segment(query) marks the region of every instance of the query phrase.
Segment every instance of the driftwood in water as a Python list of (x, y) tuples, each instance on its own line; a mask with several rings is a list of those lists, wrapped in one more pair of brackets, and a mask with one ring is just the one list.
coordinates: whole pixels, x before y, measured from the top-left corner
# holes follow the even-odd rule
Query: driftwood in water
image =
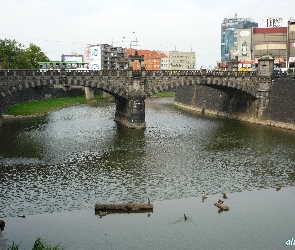
[(217, 202), (215, 202), (214, 205), (223, 210), (228, 211), (229, 209), (229, 207)]
[(95, 210), (98, 211), (107, 211), (112, 213), (117, 212), (152, 212), (153, 210), (153, 204), (140, 204), (134, 203), (128, 202), (130, 203), (118, 204), (102, 204), (96, 203), (95, 206)]

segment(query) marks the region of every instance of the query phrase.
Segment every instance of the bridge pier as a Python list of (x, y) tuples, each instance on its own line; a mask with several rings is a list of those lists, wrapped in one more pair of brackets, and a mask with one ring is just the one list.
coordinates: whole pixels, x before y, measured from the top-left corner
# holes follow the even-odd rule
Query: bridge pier
[(115, 121), (116, 121), (125, 126), (129, 128), (141, 129), (146, 128), (145, 115), (145, 99), (140, 96), (134, 96), (127, 99), (121, 97), (117, 97), (116, 100), (116, 104)]
[(94, 98), (94, 89), (89, 87), (85, 87), (85, 94), (86, 100), (93, 100)]

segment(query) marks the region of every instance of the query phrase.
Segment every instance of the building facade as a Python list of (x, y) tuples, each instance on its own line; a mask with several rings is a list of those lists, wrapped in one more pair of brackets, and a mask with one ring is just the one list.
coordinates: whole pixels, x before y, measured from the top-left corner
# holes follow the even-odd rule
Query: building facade
[[(283, 21), (287, 18), (270, 18), (263, 22), (268, 25), (274, 24), (274, 27), (268, 27), (245, 29), (237, 29), (237, 45), (231, 48), (231, 58), (235, 58), (237, 56), (239, 64), (239, 69), (244, 70), (255, 70), (257, 66), (259, 58), (266, 54), (272, 55), (274, 59), (274, 68), (279, 70), (280, 69), (284, 70), (291, 67), (295, 67), (295, 20), (291, 20), (287, 22)], [(281, 20), (276, 22), (273, 20)]]
[[(144, 65), (146, 70), (161, 70), (161, 54), (159, 51), (143, 50), (139, 50), (130, 48), (128, 49), (127, 50), (127, 57), (130, 55), (134, 55), (134, 54), (136, 50), (139, 56), (144, 56)], [(140, 68), (140, 64), (138, 61), (134, 61), (133, 67), (135, 70), (139, 70)]]
[(287, 68), (287, 34), (288, 30), (287, 27), (273, 27), (271, 28), (253, 28), (253, 35), (252, 39), (253, 53), (252, 57), (256, 64), (258, 63), (258, 59), (262, 56), (266, 54), (271, 54), (274, 58), (274, 68)]
[(95, 70), (99, 70), (116, 69), (117, 66), (118, 68), (117, 59), (126, 57), (126, 49), (121, 47), (115, 47), (111, 45), (107, 44), (102, 44), (92, 45), (88, 44), (90, 45), (86, 45), (84, 53), (84, 62), (87, 62), (89, 66), (89, 69)]
[(294, 20), (290, 20), (288, 23), (288, 28), (287, 49), (287, 55), (288, 67), (291, 68), (295, 68), (295, 18)]
[(252, 19), (248, 18), (238, 18), (236, 13), (233, 18), (224, 18), (224, 19), (221, 25), (221, 62), (227, 62), (232, 59), (231, 54), (231, 48), (237, 46), (237, 35), (238, 29), (246, 29), (254, 27), (258, 27), (258, 23), (252, 21)]
[(167, 56), (168, 60), (168, 70), (195, 70), (196, 65), (195, 52), (188, 52), (170, 51), (166, 51), (163, 53)]
[[(139, 56), (144, 56), (144, 65), (146, 70), (195, 70), (195, 52), (188, 52), (170, 51), (164, 52), (158, 51), (142, 50), (138, 50), (130, 48), (127, 51), (127, 56), (134, 55), (136, 50)], [(139, 62), (135, 61), (133, 63), (133, 70), (139, 70), (140, 66)]]

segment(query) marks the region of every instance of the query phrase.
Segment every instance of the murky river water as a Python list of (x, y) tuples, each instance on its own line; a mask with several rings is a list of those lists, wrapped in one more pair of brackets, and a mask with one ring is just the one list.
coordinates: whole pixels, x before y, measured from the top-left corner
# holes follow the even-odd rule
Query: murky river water
[[(295, 132), (286, 130), (237, 122), (226, 119), (199, 115), (174, 107), (172, 98), (146, 99), (146, 116), (147, 128), (143, 130), (128, 129), (113, 122), (114, 110), (114, 103), (102, 103), (97, 106), (75, 106), (55, 111), (43, 117), (6, 121), (0, 129), (0, 217), (5, 219), (7, 226), (3, 232), (8, 244), (14, 241), (21, 244), (24, 249), (31, 249), (36, 236), (41, 236), (53, 244), (59, 243), (67, 249), (171, 249), (281, 249), (290, 237), (295, 237), (295, 225), (289, 221), (294, 220), (295, 146)], [(93, 203), (146, 202), (148, 197), (153, 201), (155, 208), (153, 214), (125, 214), (109, 215), (101, 219), (94, 215)], [(213, 204), (223, 192), (230, 193), (236, 200), (228, 199), (227, 203), (240, 208), (219, 214)], [(203, 190), (211, 195), (203, 204), (200, 198)], [(184, 223), (182, 216), (185, 209), (190, 219)], [(277, 193), (274, 189), (277, 183), (285, 187)], [(278, 226), (280, 231), (276, 234), (270, 235)], [(25, 219), (15, 216), (25, 214)]]

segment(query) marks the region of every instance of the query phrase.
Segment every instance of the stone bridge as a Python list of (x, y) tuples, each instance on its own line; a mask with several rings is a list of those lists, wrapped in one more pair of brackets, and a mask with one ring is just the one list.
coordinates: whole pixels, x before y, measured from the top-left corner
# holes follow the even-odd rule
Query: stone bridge
[(94, 97), (94, 89), (96, 88), (108, 93), (116, 97), (116, 109), (115, 120), (129, 127), (140, 128), (145, 127), (145, 99), (156, 93), (171, 89), (174, 90), (179, 86), (192, 85), (206, 85), (215, 88), (233, 92), (235, 91), (250, 95), (255, 98), (267, 97), (267, 92), (272, 79), (258, 76), (251, 72), (225, 71), (209, 71), (205, 70), (189, 71), (133, 71), (129, 70), (119, 71), (63, 71), (65, 72), (54, 71), (40, 72), (32, 70), (0, 70), (0, 98), (4, 98), (14, 94), (15, 92), (32, 87), (41, 86), (70, 88), (73, 87), (85, 87), (86, 98), (90, 99)]
[(145, 99), (156, 93), (171, 89), (174, 90), (181, 86), (192, 85), (204, 85), (221, 90), (225, 92), (230, 92), (232, 96), (233, 94), (250, 96), (254, 99), (267, 101), (268, 93), (272, 79), (270, 75), (259, 74), (255, 72), (223, 71), (200, 70), (176, 71), (152, 71), (142, 70), (136, 71), (132, 70), (70, 71), (51, 71), (41, 72), (34, 70), (0, 70), (0, 98), (7, 98), (17, 92), (38, 86), (57, 87), (66, 89), (80, 87), (85, 88), (85, 94), (87, 99), (94, 98), (94, 90), (99, 89), (116, 97), (116, 105), (115, 120), (124, 125), (131, 128), (143, 128), (146, 126), (145, 117)]

